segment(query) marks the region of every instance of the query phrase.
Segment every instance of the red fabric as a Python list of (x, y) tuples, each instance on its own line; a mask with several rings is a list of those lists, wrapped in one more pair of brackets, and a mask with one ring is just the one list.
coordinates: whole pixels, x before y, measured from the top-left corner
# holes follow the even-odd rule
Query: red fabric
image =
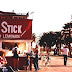
[(6, 64), (7, 62), (6, 58), (5, 58), (3, 54), (1, 57), (0, 55), (0, 64)]
[(18, 68), (19, 66), (19, 60), (18, 59), (14, 59), (14, 68)]
[(38, 48), (37, 44), (36, 47), (37, 48)]
[(38, 53), (38, 46), (36, 44), (35, 53)]
[(38, 50), (35, 50), (35, 53), (38, 53)]
[(68, 54), (69, 56), (69, 51)]

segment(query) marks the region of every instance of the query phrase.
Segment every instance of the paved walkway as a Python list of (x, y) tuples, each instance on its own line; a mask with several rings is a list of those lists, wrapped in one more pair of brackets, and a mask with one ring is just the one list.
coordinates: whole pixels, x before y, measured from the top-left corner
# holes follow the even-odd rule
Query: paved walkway
[(30, 71), (22, 70), (17, 72), (72, 72), (72, 58), (68, 57), (67, 66), (62, 65), (64, 64), (63, 60), (64, 62), (63, 56), (51, 56), (51, 62), (50, 67), (46, 67), (46, 66), (42, 64), (45, 64), (41, 61), (43, 60), (39, 61), (39, 64), (40, 70), (36, 71), (35, 70), (33, 65), (32, 71), (28, 70)]

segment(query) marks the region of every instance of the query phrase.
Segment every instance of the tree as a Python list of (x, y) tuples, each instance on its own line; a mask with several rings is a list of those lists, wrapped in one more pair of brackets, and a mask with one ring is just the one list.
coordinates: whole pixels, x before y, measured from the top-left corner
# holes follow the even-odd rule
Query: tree
[(62, 39), (63, 35), (62, 37), (61, 32), (55, 32), (56, 36), (55, 34), (56, 39), (55, 37), (56, 41), (56, 45), (58, 52), (58, 54), (60, 54), (61, 44), (65, 43), (64, 42)]
[[(56, 35), (52, 32), (48, 32), (50, 33), (42, 33), (44, 34), (40, 37), (39, 41), (39, 45), (44, 47), (45, 50), (45, 46), (47, 51), (52, 48), (51, 47), (52, 45), (53, 47), (56, 41), (55, 36)], [(48, 50), (48, 48), (49, 48), (49, 49)]]
[(63, 27), (65, 30), (65, 32), (68, 31), (68, 33), (65, 33), (65, 37), (64, 39), (65, 45), (66, 43), (69, 47), (69, 51), (71, 56), (70, 45), (71, 41), (72, 43), (72, 39), (70, 35), (71, 33), (70, 34), (71, 31), (72, 23), (68, 23), (63, 26)]
[[(60, 47), (58, 48), (61, 48), (61, 43), (63, 43), (63, 40), (61, 40), (62, 37), (61, 32), (49, 32), (47, 33), (42, 33), (44, 34), (40, 37), (39, 42), (39, 44), (41, 47), (42, 45), (45, 51), (45, 47), (47, 50), (52, 49), (50, 48), (55, 45), (56, 43), (57, 49), (60, 44)], [(50, 49), (48, 49), (48, 48), (49, 48)]]

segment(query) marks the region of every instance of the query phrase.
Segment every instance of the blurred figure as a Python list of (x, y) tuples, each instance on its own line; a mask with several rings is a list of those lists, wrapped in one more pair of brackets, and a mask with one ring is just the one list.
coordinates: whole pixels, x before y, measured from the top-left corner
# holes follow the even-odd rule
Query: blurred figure
[(31, 56), (27, 55), (26, 62), (26, 70), (29, 70), (30, 66), (30, 57)]
[(51, 58), (50, 57), (50, 53), (48, 53), (47, 56), (47, 60), (45, 64), (46, 67), (50, 66), (50, 62)]
[(54, 51), (54, 55), (57, 55), (57, 49), (55, 47)]
[(2, 51), (0, 51), (0, 72), (7, 72), (8, 70), (8, 68), (7, 70), (5, 66), (7, 63), (7, 61), (4, 55), (4, 52)]
[(29, 54), (29, 56), (33, 56), (33, 52), (31, 51)]
[(17, 70), (18, 71), (19, 59), (19, 55), (18, 54), (20, 53), (19, 49), (17, 45), (17, 44), (16, 42), (13, 49), (12, 50), (13, 56), (14, 60), (13, 58), (14, 62), (14, 70)]
[(46, 56), (44, 54), (42, 57), (42, 65), (45, 65)]

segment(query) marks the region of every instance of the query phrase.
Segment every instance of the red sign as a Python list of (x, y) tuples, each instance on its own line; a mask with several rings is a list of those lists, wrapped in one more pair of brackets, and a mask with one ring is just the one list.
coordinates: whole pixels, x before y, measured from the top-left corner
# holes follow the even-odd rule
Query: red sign
[(0, 39), (11, 39), (9, 40), (14, 39), (22, 39), (23, 40), (28, 39), (32, 39), (32, 20), (28, 19), (0, 19)]

